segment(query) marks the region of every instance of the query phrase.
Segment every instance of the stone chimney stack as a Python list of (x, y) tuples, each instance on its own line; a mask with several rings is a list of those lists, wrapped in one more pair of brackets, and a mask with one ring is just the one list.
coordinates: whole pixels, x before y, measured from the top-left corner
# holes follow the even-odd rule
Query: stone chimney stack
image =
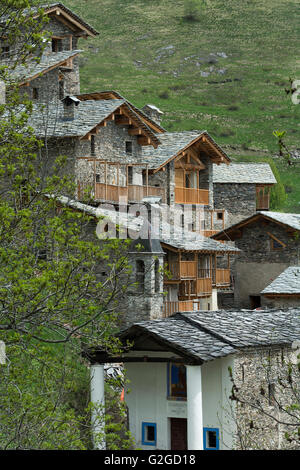
[(74, 96), (66, 96), (62, 101), (64, 108), (64, 110), (63, 119), (69, 121), (74, 120), (75, 116), (75, 107), (79, 106), (80, 100), (78, 99)]
[(164, 114), (160, 109), (155, 106), (151, 104), (146, 104), (142, 109), (143, 112), (147, 115), (154, 121), (159, 124), (160, 124), (162, 115)]
[(6, 103), (6, 86), (4, 82), (2, 81), (0, 81), (0, 105), (2, 105)]

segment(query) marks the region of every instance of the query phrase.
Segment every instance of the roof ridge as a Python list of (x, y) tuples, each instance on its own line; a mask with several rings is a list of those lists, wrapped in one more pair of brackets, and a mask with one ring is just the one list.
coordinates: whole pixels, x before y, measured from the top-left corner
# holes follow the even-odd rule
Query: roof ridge
[(187, 313), (183, 313), (179, 312), (175, 315), (177, 316), (185, 321), (185, 322), (190, 324), (200, 330), (215, 337), (217, 339), (229, 345), (235, 349), (237, 348), (236, 345), (220, 335), (203, 326), (203, 325), (198, 323), (190, 318), (186, 317)]

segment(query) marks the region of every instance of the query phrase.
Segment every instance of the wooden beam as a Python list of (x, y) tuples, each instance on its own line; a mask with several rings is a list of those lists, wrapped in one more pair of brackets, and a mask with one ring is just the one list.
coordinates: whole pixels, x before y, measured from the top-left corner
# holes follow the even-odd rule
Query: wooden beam
[(143, 136), (139, 137), (138, 138), (138, 143), (143, 146), (150, 145), (151, 145), (151, 141), (150, 138), (146, 137), (141, 137)]
[(132, 123), (131, 119), (127, 117), (123, 116), (118, 117), (117, 115), (116, 117), (116, 121), (115, 119), (116, 125), (131, 125)]
[(141, 128), (132, 128), (134, 129), (129, 129), (128, 132), (129, 135), (133, 136), (138, 135), (142, 135), (142, 131)]

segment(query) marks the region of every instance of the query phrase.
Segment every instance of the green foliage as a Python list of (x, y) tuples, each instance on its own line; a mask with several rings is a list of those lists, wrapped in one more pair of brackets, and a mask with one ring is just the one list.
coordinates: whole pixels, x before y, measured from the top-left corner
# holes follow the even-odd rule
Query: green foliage
[[(37, 140), (28, 124), (33, 104), (18, 92), (18, 88), (11, 78), (12, 69), (19, 63), (25, 63), (29, 55), (42, 50), (45, 37), (39, 17), (28, 16), (24, 26), (24, 7), (28, 8), (34, 2), (19, 0), (5, 0), (0, 7), (0, 16), (9, 13), (14, 21), (7, 21), (5, 33), (12, 46), (15, 39), (20, 40), (15, 59), (0, 68), (0, 77), (7, 86), (7, 102), (0, 109), (0, 338), (6, 345), (7, 364), (0, 367), (0, 449), (86, 449), (91, 448), (88, 364), (83, 361), (82, 353), (87, 345), (99, 346), (112, 354), (120, 354), (120, 345), (114, 334), (119, 331), (121, 319), (120, 309), (126, 307), (123, 298), (130, 281), (131, 270), (127, 256), (129, 241), (114, 239), (101, 242), (97, 239), (95, 231), (97, 221), (85, 214), (63, 206), (59, 199), (61, 195), (74, 194), (74, 184), (65, 170), (66, 158), (62, 155), (52, 162), (47, 152), (47, 139)], [(105, 279), (98, 276), (104, 265), (107, 272)], [(114, 433), (121, 432), (121, 426), (114, 428)], [(129, 438), (124, 433), (124, 446)], [(121, 437), (117, 444), (122, 447)]]

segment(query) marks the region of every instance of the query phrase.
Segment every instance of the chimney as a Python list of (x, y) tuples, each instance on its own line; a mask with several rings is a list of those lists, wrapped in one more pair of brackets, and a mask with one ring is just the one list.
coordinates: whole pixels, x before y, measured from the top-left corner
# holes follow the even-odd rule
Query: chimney
[(79, 105), (80, 101), (79, 99), (78, 99), (74, 96), (66, 96), (62, 101), (64, 109), (63, 119), (67, 121), (69, 121), (74, 120), (75, 116), (75, 107)]
[(160, 109), (155, 106), (151, 104), (146, 104), (142, 109), (143, 112), (147, 115), (154, 121), (159, 124), (160, 124), (161, 120), (161, 116), (164, 114)]
[(0, 105), (2, 105), (6, 103), (6, 86), (4, 82), (2, 81), (0, 81)]

